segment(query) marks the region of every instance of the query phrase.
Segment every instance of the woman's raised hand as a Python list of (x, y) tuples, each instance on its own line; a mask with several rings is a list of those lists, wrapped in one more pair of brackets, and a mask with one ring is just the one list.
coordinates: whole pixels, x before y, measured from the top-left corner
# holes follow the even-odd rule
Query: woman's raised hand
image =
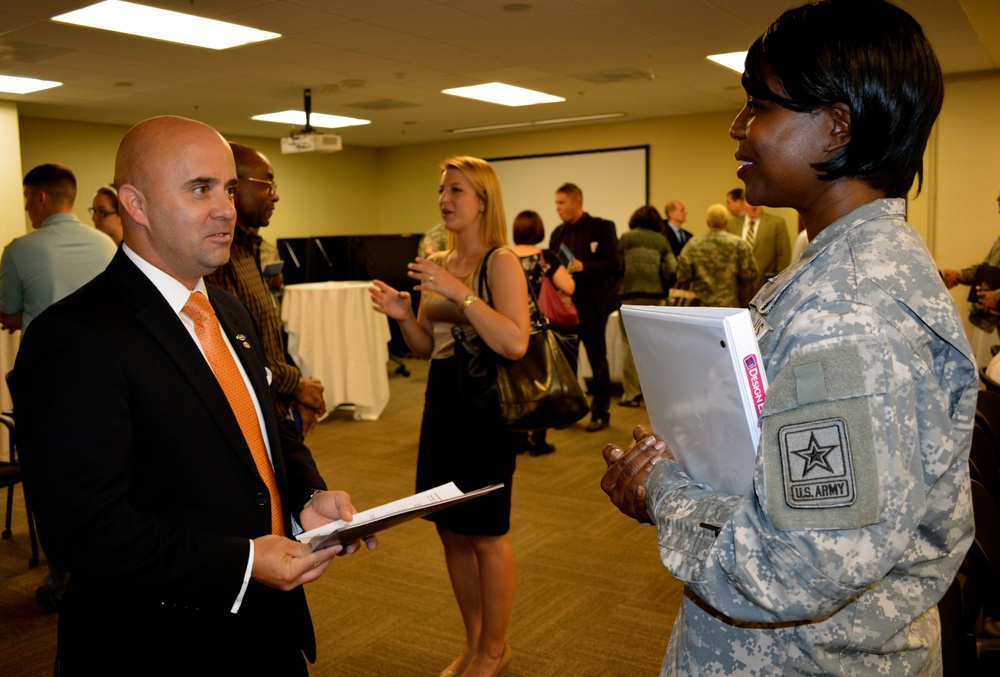
[(453, 275), (445, 268), (429, 260), (417, 257), (413, 263), (408, 264), (408, 276), (414, 279), (419, 283), (413, 289), (423, 292), (428, 291), (433, 291), (456, 303), (464, 299), (471, 291), (464, 283)]
[(413, 313), (410, 292), (401, 292), (380, 280), (373, 280), (373, 285), (369, 290), (374, 309), (399, 322), (404, 320)]

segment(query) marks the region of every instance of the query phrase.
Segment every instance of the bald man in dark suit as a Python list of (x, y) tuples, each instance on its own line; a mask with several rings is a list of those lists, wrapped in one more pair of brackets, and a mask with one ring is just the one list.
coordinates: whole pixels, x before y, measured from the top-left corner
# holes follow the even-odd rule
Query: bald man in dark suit
[[(232, 153), (226, 141), (212, 128), (185, 118), (162, 117), (144, 121), (128, 132), (118, 149), (115, 178), (122, 210), (125, 242), (105, 271), (75, 294), (43, 312), (25, 334), (11, 379), (25, 479), (47, 555), (73, 574), (60, 610), (57, 675), (177, 674), (304, 675), (316, 652), (313, 629), (302, 585), (318, 578), (341, 548), (315, 552), (285, 535), (354, 514), (348, 494), (327, 487), (290, 421), (276, 419), (264, 354), (251, 317), (235, 297), (205, 284), (201, 278), (228, 260), (235, 219), (233, 195), (237, 182)], [(188, 303), (199, 297), (215, 316), (236, 378), (225, 384), (216, 377), (218, 352), (206, 346)], [(242, 407), (228, 394), (243, 385)]]

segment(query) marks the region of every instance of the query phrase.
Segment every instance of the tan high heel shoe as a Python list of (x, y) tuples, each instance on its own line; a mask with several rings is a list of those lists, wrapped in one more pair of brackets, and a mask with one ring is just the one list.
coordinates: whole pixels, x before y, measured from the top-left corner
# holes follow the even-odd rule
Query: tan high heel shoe
[(500, 662), (493, 674), (493, 677), (507, 677), (508, 671), (512, 658), (512, 651), (509, 644), (505, 644), (504, 652)]

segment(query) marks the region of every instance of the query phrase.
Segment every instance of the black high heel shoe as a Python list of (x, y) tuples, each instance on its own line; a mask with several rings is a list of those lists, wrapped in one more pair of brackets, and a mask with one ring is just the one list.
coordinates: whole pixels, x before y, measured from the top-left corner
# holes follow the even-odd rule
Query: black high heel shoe
[(635, 397), (629, 400), (621, 400), (618, 402), (619, 406), (636, 408), (641, 407), (644, 395), (640, 394)]

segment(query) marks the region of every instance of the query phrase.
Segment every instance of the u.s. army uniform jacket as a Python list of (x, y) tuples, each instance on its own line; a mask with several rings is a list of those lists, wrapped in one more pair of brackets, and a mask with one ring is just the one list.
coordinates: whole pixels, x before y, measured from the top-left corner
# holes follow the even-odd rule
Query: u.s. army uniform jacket
[(879, 200), (860, 208), (821, 231), (800, 259), (765, 287), (750, 304), (753, 320), (762, 327), (761, 350), (769, 380), (752, 491), (745, 497), (721, 495), (687, 477), (674, 461), (658, 463), (647, 480), (647, 507), (656, 524), (662, 561), (687, 587), (661, 674), (861, 674), (906, 675), (940, 668), (940, 626), (935, 606), (949, 585), (974, 535), (967, 463), (977, 388), (976, 371), (958, 314), (918, 234), (904, 222), (905, 206), (901, 200)]

